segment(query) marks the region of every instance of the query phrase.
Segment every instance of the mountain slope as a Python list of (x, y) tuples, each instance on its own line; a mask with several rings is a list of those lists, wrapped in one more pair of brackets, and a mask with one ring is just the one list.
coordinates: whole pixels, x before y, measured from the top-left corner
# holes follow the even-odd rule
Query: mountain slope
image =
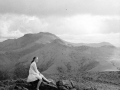
[(19, 76), (20, 75), (26, 72), (26, 75), (28, 75), (28, 71), (29, 67), (31, 61), (34, 56), (38, 56), (39, 57), (38, 68), (40, 71), (49, 74), (64, 73), (68, 72), (69, 73), (73, 73), (87, 71), (102, 71), (116, 69), (116, 67), (111, 63), (111, 59), (113, 55), (117, 48), (113, 47), (111, 46), (113, 45), (106, 45), (104, 44), (103, 46), (99, 45), (97, 47), (93, 45), (94, 46), (89, 46), (85, 45), (79, 46), (69, 45), (65, 43), (67, 43), (56, 36), (52, 34), (48, 33), (45, 33), (41, 32), (43, 33), (34, 34), (30, 34), (24, 35), (24, 36), (17, 39), (9, 40), (0, 43), (0, 67), (1, 72), (2, 71), (5, 71), (12, 74), (9, 75), (13, 75), (15, 74)]

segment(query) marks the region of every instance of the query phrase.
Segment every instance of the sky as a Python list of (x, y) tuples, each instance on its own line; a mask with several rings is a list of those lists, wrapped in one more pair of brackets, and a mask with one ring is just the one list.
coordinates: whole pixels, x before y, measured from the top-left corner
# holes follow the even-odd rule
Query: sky
[(18, 38), (22, 36), (27, 33), (31, 33), (48, 32), (52, 33), (56, 35), (62, 39), (73, 43), (91, 43), (108, 42), (118, 47), (120, 47), (120, 0), (0, 0), (0, 41), (2, 41), (11, 38)]

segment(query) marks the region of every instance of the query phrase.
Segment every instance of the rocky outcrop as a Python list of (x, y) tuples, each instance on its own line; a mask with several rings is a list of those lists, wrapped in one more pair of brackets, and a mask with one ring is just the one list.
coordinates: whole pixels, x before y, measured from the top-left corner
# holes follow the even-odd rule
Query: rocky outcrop
[[(98, 90), (96, 88), (90, 87), (89, 88), (80, 86), (79, 84), (71, 80), (59, 80), (55, 82), (53, 79), (51, 83), (48, 83), (43, 81), (40, 87), (40, 90)], [(36, 90), (37, 83), (36, 85), (32, 85), (29, 83), (27, 83), (25, 79), (19, 79), (15, 80), (8, 80), (0, 81), (0, 90)]]
[[(28, 84), (25, 79), (20, 79), (16, 80), (9, 80), (1, 81), (0, 84), (0, 90), (36, 90), (36, 88), (37, 84), (32, 86), (29, 82)], [(76, 90), (72, 81), (66, 80), (59, 80), (61, 81), (54, 82), (52, 81), (51, 83), (43, 82), (42, 83), (40, 87), (40, 90)]]

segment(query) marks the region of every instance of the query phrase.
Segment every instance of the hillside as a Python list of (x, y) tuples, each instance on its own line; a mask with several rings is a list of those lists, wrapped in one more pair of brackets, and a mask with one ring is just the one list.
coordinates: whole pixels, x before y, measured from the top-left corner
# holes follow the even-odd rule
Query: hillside
[[(27, 34), (17, 39), (12, 39), (1, 42), (0, 43), (0, 71), (5, 73), (5, 75), (8, 75), (9, 72), (9, 77), (13, 77), (11, 78), (18, 77), (25, 77), (28, 75), (28, 71), (29, 67), (31, 61), (34, 56), (38, 56), (39, 58), (38, 68), (42, 73), (49, 74), (64, 73), (62, 74), (70, 73), (72, 74), (80, 72), (91, 71), (102, 71), (113, 70), (117, 70), (117, 67), (113, 65), (113, 62), (111, 62), (111, 58), (112, 60), (114, 55), (115, 58), (115, 54), (118, 49), (112, 45), (104, 42), (104, 44), (102, 43), (97, 44), (77, 45), (78, 46), (69, 43), (62, 40), (58, 37), (50, 33), (40, 32), (41, 33), (33, 34)], [(0, 76), (0, 77), (4, 77), (2, 76)]]

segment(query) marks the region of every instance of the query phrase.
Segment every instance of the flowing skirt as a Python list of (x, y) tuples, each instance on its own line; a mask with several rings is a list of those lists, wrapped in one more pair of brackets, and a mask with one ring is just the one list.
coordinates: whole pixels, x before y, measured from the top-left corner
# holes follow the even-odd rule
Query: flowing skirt
[(27, 77), (27, 82), (32, 82), (38, 80), (42, 80), (43, 75), (41, 74), (29, 74), (28, 79)]

